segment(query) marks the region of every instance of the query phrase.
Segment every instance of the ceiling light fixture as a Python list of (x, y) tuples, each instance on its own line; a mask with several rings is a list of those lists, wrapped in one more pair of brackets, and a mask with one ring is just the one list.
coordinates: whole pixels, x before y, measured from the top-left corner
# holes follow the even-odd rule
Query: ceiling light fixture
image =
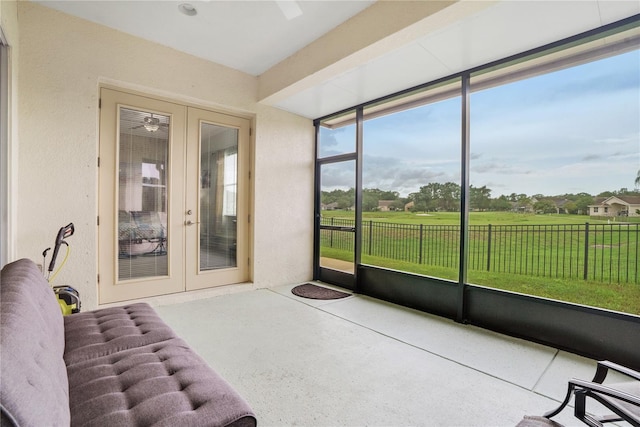
[(146, 130), (150, 132), (154, 132), (158, 130), (159, 128), (159, 124), (160, 122), (158, 118), (154, 117), (145, 117), (144, 119), (144, 123), (143, 125)]
[(185, 15), (190, 16), (194, 16), (198, 13), (196, 9), (192, 4), (188, 3), (181, 3), (178, 7), (179, 11)]
[(291, 0), (282, 0), (280, 1), (276, 0), (276, 3), (287, 20), (291, 20), (299, 16), (303, 13), (297, 1)]

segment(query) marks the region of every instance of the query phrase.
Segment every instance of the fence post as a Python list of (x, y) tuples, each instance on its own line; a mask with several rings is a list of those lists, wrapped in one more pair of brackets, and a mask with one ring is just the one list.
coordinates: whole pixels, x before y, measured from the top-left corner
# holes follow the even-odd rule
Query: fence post
[(423, 229), (424, 225), (422, 224), (420, 224), (419, 239), (419, 260), (418, 264), (422, 264), (423, 246)]
[(488, 225), (487, 248), (487, 271), (490, 271), (491, 256), (492, 236), (492, 225), (490, 224)]
[(371, 255), (372, 255), (372, 220), (370, 220), (369, 223), (369, 247), (368, 254)]
[(584, 280), (587, 280), (588, 276), (588, 263), (589, 241), (589, 224), (587, 221), (585, 224), (585, 240), (584, 261)]
[[(333, 248), (333, 229), (331, 229), (330, 232), (330, 247)], [(335, 225), (334, 224), (334, 217), (331, 217), (331, 226)]]

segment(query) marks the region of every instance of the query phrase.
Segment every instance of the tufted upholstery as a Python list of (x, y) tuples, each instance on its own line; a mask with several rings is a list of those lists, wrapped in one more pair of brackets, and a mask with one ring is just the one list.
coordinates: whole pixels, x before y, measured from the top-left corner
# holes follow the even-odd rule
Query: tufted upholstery
[(104, 309), (64, 317), (66, 344), (64, 358), (67, 365), (129, 349), (174, 338), (176, 334), (162, 321), (148, 304), (140, 303), (119, 307)]
[[(168, 341), (128, 350), (69, 366), (69, 380), (72, 385), (70, 398), (72, 418), (72, 426), (123, 426), (127, 425), (144, 426), (173, 426), (204, 425), (225, 426), (235, 422), (236, 426), (255, 426), (255, 420), (248, 405), (242, 401), (225, 381), (209, 368), (205, 362), (191, 350), (181, 338), (175, 338)], [(239, 401), (244, 405), (239, 407)]]
[(0, 362), (2, 371), (0, 408), (2, 412), (1, 425), (48, 426), (226, 426), (247, 427), (256, 425), (256, 419), (247, 403), (181, 339), (164, 323), (150, 306), (143, 303), (76, 314), (63, 318), (52, 291), (33, 262), (21, 259), (3, 268), (0, 290), (2, 344)]
[(33, 261), (23, 259), (7, 265), (2, 269), (0, 292), (0, 402), (2, 406), (2, 426), (14, 424), (24, 426), (68, 426), (70, 417), (68, 397), (68, 384), (66, 368), (63, 360), (64, 342), (63, 317), (52, 290)]

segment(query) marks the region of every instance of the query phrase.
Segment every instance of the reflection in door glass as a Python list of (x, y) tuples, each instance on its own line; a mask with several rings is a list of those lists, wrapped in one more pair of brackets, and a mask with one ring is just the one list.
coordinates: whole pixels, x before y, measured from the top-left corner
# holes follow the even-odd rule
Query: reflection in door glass
[(238, 130), (208, 123), (201, 123), (200, 130), (200, 149), (201, 157), (200, 172), (201, 176), (200, 185), (200, 207), (199, 218), (200, 271), (236, 267), (237, 263), (236, 251), (237, 239), (237, 210), (238, 146)]
[(119, 281), (137, 278), (168, 276), (167, 255), (168, 242), (167, 227), (167, 189), (169, 136), (169, 117), (162, 115), (120, 107), (120, 115), (118, 196), (118, 277)]
[(326, 268), (352, 273), (354, 272), (355, 211), (355, 161), (344, 161), (346, 162), (332, 163), (322, 165), (321, 176), (321, 219), (320, 266)]

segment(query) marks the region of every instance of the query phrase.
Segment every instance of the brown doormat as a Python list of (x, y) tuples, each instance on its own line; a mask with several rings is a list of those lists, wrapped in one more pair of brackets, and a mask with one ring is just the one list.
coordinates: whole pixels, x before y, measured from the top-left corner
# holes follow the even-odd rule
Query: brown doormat
[(337, 299), (344, 298), (350, 296), (350, 294), (343, 292), (319, 286), (309, 283), (298, 285), (292, 289), (292, 294), (305, 298), (323, 300)]

